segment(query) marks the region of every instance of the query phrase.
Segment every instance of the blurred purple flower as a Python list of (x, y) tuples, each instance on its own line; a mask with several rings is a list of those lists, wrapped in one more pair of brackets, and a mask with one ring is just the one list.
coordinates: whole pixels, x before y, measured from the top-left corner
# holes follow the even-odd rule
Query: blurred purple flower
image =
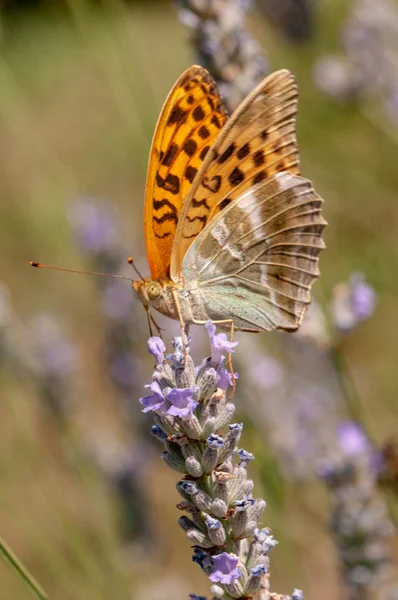
[(104, 314), (109, 318), (116, 321), (122, 321), (131, 316), (132, 314), (132, 297), (130, 288), (119, 281), (109, 281), (107, 285), (103, 290), (103, 293), (101, 299), (101, 307)]
[(145, 413), (149, 411), (152, 411), (161, 416), (166, 416), (169, 403), (164, 396), (162, 391), (159, 385), (155, 380), (151, 384), (145, 385), (146, 388), (150, 388), (152, 392), (152, 395), (145, 397), (139, 399), (140, 403), (145, 407), (141, 411)]
[(355, 272), (350, 276), (351, 296), (351, 302), (354, 314), (360, 321), (368, 318), (373, 314), (375, 306), (376, 296), (375, 290), (370, 285), (366, 283), (364, 274), (360, 272)]
[(41, 314), (35, 317), (32, 327), (33, 337), (36, 353), (40, 361), (39, 369), (52, 375), (65, 377), (73, 372), (76, 367), (76, 351), (73, 345), (65, 338), (57, 321), (53, 316), (46, 314)]
[(336, 328), (342, 331), (349, 331), (353, 329), (362, 321), (370, 317), (374, 311), (376, 299), (376, 294), (374, 290), (365, 280), (364, 274), (360, 272), (353, 272), (350, 277), (349, 282), (343, 282), (334, 286), (333, 295), (331, 306), (332, 317)]
[(148, 353), (155, 357), (157, 365), (164, 362), (165, 358), (164, 352), (166, 351), (166, 347), (163, 341), (160, 337), (154, 337), (149, 338), (148, 343)]
[(254, 379), (256, 384), (262, 389), (271, 389), (277, 387), (282, 381), (284, 374), (284, 370), (278, 361), (277, 361), (272, 357), (268, 355), (256, 355), (251, 362), (251, 374)]
[(194, 390), (190, 388), (174, 388), (167, 394), (167, 398), (171, 404), (166, 413), (172, 416), (179, 417), (184, 421), (189, 420), (198, 404), (192, 397)]
[(210, 580), (215, 583), (220, 583), (228, 585), (239, 578), (241, 575), (241, 573), (237, 567), (239, 560), (236, 555), (224, 552), (213, 557), (213, 562), (215, 566), (215, 570), (213, 572), (209, 577)]
[(205, 325), (207, 331), (210, 339), (212, 354), (212, 361), (216, 363), (220, 363), (222, 356), (222, 352), (233, 353), (235, 348), (238, 344), (238, 342), (232, 342), (227, 339), (227, 334), (223, 332), (216, 334), (216, 326), (213, 322), (209, 320)]
[(337, 428), (337, 440), (340, 450), (348, 457), (355, 457), (367, 453), (370, 449), (370, 444), (363, 429), (356, 423), (352, 421), (346, 421), (339, 424)]
[(118, 235), (114, 211), (108, 206), (101, 201), (86, 197), (75, 202), (69, 210), (69, 219), (79, 243), (87, 251), (94, 254), (99, 254), (105, 252), (114, 247), (118, 239)]
[(114, 382), (119, 385), (124, 387), (128, 387), (132, 385), (134, 381), (135, 377), (133, 369), (133, 358), (131, 354), (127, 353), (118, 353), (111, 356), (109, 362), (109, 368), (111, 376)]

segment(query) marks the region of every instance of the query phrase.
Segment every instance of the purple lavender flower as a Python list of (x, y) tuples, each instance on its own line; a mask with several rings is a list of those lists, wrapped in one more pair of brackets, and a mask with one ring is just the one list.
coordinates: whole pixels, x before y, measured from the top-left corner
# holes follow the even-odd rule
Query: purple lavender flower
[(220, 436), (215, 434), (211, 434), (207, 440), (207, 444), (210, 448), (215, 449), (219, 449), (224, 447), (224, 439)]
[(370, 450), (370, 444), (363, 429), (356, 423), (352, 421), (346, 421), (339, 424), (337, 428), (337, 440), (340, 448), (346, 457), (353, 457), (362, 455), (366, 453)]
[[(231, 371), (227, 368), (220, 364), (217, 370), (217, 387), (225, 391), (228, 387), (233, 385), (233, 380)], [(234, 376), (235, 380), (239, 378), (239, 374), (235, 371)]]
[(171, 404), (166, 413), (175, 417), (180, 417), (184, 421), (189, 420), (198, 404), (192, 397), (194, 390), (190, 388), (174, 388), (167, 394), (167, 398)]
[(241, 576), (241, 572), (237, 567), (239, 560), (236, 555), (224, 552), (212, 558), (215, 566), (215, 569), (209, 577), (210, 580), (215, 583), (220, 583), (228, 585), (239, 578)]
[(246, 496), (244, 496), (244, 497), (240, 499), (235, 501), (235, 507), (237, 511), (237, 512), (241, 512), (247, 510), (248, 507), (252, 506), (255, 502), (255, 500)]
[(253, 454), (245, 450), (241, 449), (237, 451), (237, 454), (241, 460), (241, 462), (240, 464), (244, 465), (246, 467), (249, 462), (253, 460), (255, 458)]
[(149, 338), (148, 343), (148, 352), (155, 357), (157, 365), (164, 362), (165, 358), (164, 352), (166, 351), (166, 347), (162, 339), (156, 336)]
[(257, 566), (252, 568), (252, 574), (255, 576), (259, 576), (264, 575), (267, 571), (266, 567), (263, 565), (259, 565)]
[(364, 274), (360, 272), (355, 272), (350, 276), (351, 296), (351, 302), (354, 314), (355, 314), (358, 320), (364, 320), (368, 318), (373, 314), (375, 306), (376, 296), (375, 290), (367, 283), (366, 283)]
[(150, 388), (152, 392), (152, 395), (138, 399), (145, 408), (141, 410), (145, 413), (149, 411), (152, 411), (162, 416), (166, 416), (169, 405), (169, 401), (165, 398), (158, 382), (154, 381), (150, 384), (145, 386), (146, 388)]
[(238, 344), (238, 342), (232, 342), (228, 340), (226, 333), (221, 332), (216, 335), (216, 327), (211, 320), (206, 322), (205, 326), (207, 331), (210, 339), (212, 354), (212, 361), (215, 363), (220, 363), (222, 358), (222, 352), (233, 353), (235, 348)]

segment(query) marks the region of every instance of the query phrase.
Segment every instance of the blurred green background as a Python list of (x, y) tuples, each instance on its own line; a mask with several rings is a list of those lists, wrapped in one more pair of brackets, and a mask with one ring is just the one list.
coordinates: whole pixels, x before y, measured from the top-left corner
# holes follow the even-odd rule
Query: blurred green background
[[(89, 268), (73, 239), (67, 215), (69, 202), (83, 195), (107, 199), (120, 215), (120, 235), (129, 252), (144, 270), (143, 204), (147, 157), (155, 122), (169, 89), (183, 70), (194, 62), (187, 28), (179, 22), (175, 9), (166, 1), (124, 3), (114, 0), (99, 3), (69, 0), (1, 12), (0, 63), (0, 279), (9, 286), (12, 305), (22, 324), (39, 311), (50, 311), (58, 315), (79, 350), (79, 366), (73, 382), (77, 400), (72, 421), (64, 430), (50, 416), (33, 381), (5, 369), (1, 370), (0, 437), (0, 533), (54, 600), (187, 597), (190, 592), (207, 594), (207, 579), (191, 561), (187, 538), (177, 525), (175, 477), (161, 462), (156, 448), (140, 474), (152, 539), (122, 540), (123, 511), (100, 472), (86, 457), (82, 440), (95, 430), (100, 447), (107, 439), (130, 440), (131, 427), (105, 374), (103, 346), (103, 319), (93, 278), (29, 269), (30, 259), (73, 268)], [(314, 59), (339, 47), (338, 29), (347, 7), (343, 0), (318, 0), (313, 38), (303, 46), (290, 46), (263, 16), (252, 15), (248, 24), (254, 37), (264, 48), (273, 69), (287, 67), (297, 75), (300, 91), (298, 134), (303, 171), (325, 200), (327, 250), (321, 257), (322, 278), (315, 286), (315, 293), (321, 301), (330, 296), (334, 283), (347, 279), (352, 270), (363, 270), (379, 296), (374, 316), (344, 342), (344, 356), (361, 394), (361, 409), (367, 429), (378, 443), (397, 431), (398, 245), (398, 126), (387, 122), (375, 104), (336, 104), (318, 92), (311, 78)], [(288, 594), (296, 586), (305, 590), (307, 600), (341, 598), (334, 547), (327, 533), (327, 497), (319, 483), (283, 483), (283, 504), (273, 500), (266, 510), (263, 524), (272, 527), (280, 543), (272, 557), (272, 588)], [(29, 598), (27, 592), (12, 572), (0, 562), (0, 600)], [(141, 361), (139, 385), (150, 381), (152, 361), (146, 358), (146, 333), (134, 349)], [(131, 328), (143, 320), (143, 309), (131, 294)], [(244, 442), (249, 450), (261, 444), (261, 431)], [(258, 479), (257, 497), (267, 493), (267, 474)], [(138, 398), (131, 398), (131, 407), (140, 423)], [(170, 323), (168, 331), (175, 334), (178, 326)], [(245, 386), (243, 374), (238, 386)]]

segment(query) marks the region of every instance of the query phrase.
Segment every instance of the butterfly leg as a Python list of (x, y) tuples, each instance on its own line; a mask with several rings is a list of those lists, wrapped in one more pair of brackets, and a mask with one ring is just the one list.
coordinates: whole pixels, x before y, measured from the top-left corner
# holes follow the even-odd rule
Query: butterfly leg
[(151, 337), (153, 336), (152, 323), (156, 329), (159, 336), (162, 340), (162, 330), (158, 324), (157, 324), (149, 310), (149, 309), (146, 308), (147, 317), (149, 330), (150, 336)]
[(153, 337), (152, 322), (152, 318), (150, 314), (149, 309), (146, 307), (145, 307), (147, 318), (149, 330), (150, 337)]

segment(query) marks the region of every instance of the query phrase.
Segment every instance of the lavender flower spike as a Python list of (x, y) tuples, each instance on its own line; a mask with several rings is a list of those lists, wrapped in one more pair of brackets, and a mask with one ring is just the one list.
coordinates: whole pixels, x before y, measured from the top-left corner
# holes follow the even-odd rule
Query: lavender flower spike
[[(164, 444), (163, 462), (182, 476), (176, 487), (183, 500), (176, 507), (186, 513), (178, 520), (194, 550), (193, 560), (198, 564), (210, 581), (213, 598), (269, 600), (282, 597), (269, 592), (269, 553), (277, 543), (269, 529), (259, 529), (258, 524), (266, 505), (265, 501), (252, 496), (253, 482), (248, 478), (247, 465), (255, 457), (248, 452), (236, 449), (244, 426), (232, 422), (235, 408), (228, 396), (228, 380), (218, 377), (225, 358), (221, 352), (232, 353), (238, 342), (230, 342), (224, 333), (217, 334), (213, 323), (205, 324), (210, 338), (212, 357), (204, 360), (196, 369), (190, 354), (181, 360), (182, 338), (174, 338), (174, 354), (168, 355), (160, 338), (151, 338), (147, 347), (157, 362), (150, 388), (152, 395), (140, 399), (144, 412), (153, 412), (155, 424), (152, 428), (152, 435)], [(297, 589), (292, 597), (283, 596), (283, 600), (303, 600)], [(192, 593), (191, 600), (203, 600)]]

